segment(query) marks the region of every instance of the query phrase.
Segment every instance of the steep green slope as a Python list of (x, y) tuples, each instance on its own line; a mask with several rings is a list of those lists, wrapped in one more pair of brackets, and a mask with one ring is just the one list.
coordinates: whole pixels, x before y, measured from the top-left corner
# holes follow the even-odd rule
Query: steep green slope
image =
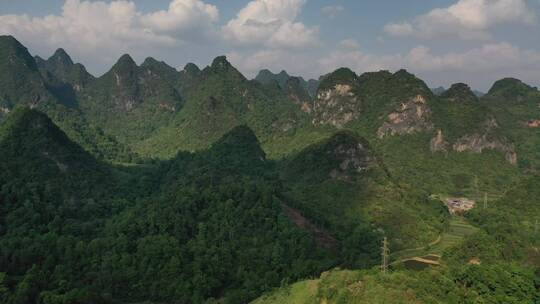
[(53, 96), (49, 93), (44, 82), (41, 78), (36, 63), (25, 47), (21, 44), (12, 36), (0, 36), (0, 118), (11, 110), (18, 104), (37, 106), (44, 102), (48, 102), (54, 100)]
[(176, 83), (172, 83), (171, 73), (177, 73), (164, 64), (151, 59), (146, 60), (144, 64), (138, 67), (129, 55), (124, 55), (118, 61), (107, 73), (97, 79), (78, 94), (80, 109), (90, 122), (101, 127), (108, 133), (114, 136), (121, 142), (129, 145), (147, 138), (154, 131), (160, 127), (167, 124), (182, 106), (182, 99), (176, 87)]
[[(53, 258), (54, 246), (49, 242), (60, 234), (67, 236), (74, 235), (81, 239), (94, 233), (100, 225), (100, 219), (109, 208), (100, 197), (110, 196), (113, 191), (109, 184), (110, 171), (99, 163), (79, 146), (75, 144), (42, 113), (25, 108), (15, 109), (0, 129), (0, 272), (6, 272), (13, 278), (23, 275), (36, 264), (42, 265), (43, 261)], [(13, 303), (28, 303), (24, 296)]]
[(469, 103), (478, 101), (478, 98), (467, 84), (461, 83), (456, 83), (458, 84), (453, 84), (450, 88), (441, 94), (439, 95), (443, 98), (449, 100), (447, 101), (456, 102)]
[(378, 270), (366, 271), (335, 270), (324, 273), (320, 279), (300, 282), (280, 289), (273, 293), (264, 296), (251, 303), (258, 304), (274, 304), (283, 303), (300, 304), (325, 303), (329, 304), (346, 303), (365, 303), (372, 304), (395, 303), (411, 304), (434, 303), (536, 303), (540, 298), (534, 282), (539, 278), (528, 270), (512, 265), (495, 264), (490, 266), (478, 265), (466, 265), (449, 271), (433, 269), (420, 272), (399, 270), (383, 276)]
[[(372, 265), (378, 261), (377, 241), (386, 236), (392, 240), (392, 249), (396, 250), (424, 245), (435, 239), (443, 228), (447, 214), (439, 202), (428, 200), (426, 194), (404, 185), (397, 185), (389, 174), (385, 165), (365, 140), (350, 132), (342, 131), (328, 139), (307, 148), (295, 156), (281, 162), (281, 174), (289, 190), (287, 193), (292, 205), (302, 211), (308, 217), (319, 223), (333, 234), (342, 242), (342, 250), (344, 261), (348, 266), (363, 267)], [(369, 231), (378, 231), (375, 235)]]
[(0, 190), (0, 271), (8, 284), (6, 303), (61, 302), (94, 303), (111, 303), (141, 301), (200, 303), (214, 298), (226, 303), (243, 303), (285, 280), (293, 281), (321, 271), (339, 262), (333, 253), (317, 245), (310, 234), (298, 228), (283, 211), (282, 188), (272, 162), (267, 160), (254, 133), (248, 127), (236, 127), (208, 150), (195, 154), (181, 153), (173, 160), (157, 164), (153, 167), (113, 168), (101, 164), (74, 143), (43, 114), (30, 109), (17, 109), (0, 129)]
[(488, 92), (485, 97), (488, 99), (496, 99), (503, 100), (507, 102), (520, 102), (525, 101), (530, 98), (537, 96), (538, 92), (537, 88), (532, 87), (515, 78), (505, 78), (495, 82)]
[(488, 107), (495, 117), (500, 126), (501, 133), (514, 143), (518, 157), (518, 163), (521, 168), (528, 171), (538, 171), (540, 168), (540, 153), (538, 149), (540, 142), (540, 91), (527, 85), (518, 80), (512, 79), (504, 79), (495, 83), (486, 96), (482, 97), (482, 102)]
[(69, 57), (63, 50), (59, 50), (50, 58), (46, 61), (39, 59), (40, 63), (38, 65), (25, 48), (14, 38), (10, 36), (1, 36), (0, 41), (0, 79), (0, 118), (7, 116), (17, 105), (34, 107), (48, 114), (68, 135), (72, 139), (96, 156), (103, 159), (119, 161), (127, 161), (134, 160), (135, 156), (125, 147), (119, 144), (117, 140), (106, 134), (98, 127), (89, 123), (76, 108), (77, 103), (76, 92), (86, 86), (92, 79), (81, 64), (74, 64)]
[(264, 296), (253, 302), (259, 304), (284, 303), (451, 303), (537, 303), (540, 299), (538, 284), (540, 277), (540, 256), (538, 248), (540, 234), (535, 227), (539, 208), (538, 192), (540, 188), (540, 180), (537, 175), (523, 179), (499, 200), (489, 200), (485, 206), (480, 206), (465, 215), (469, 221), (478, 227), (475, 234), (467, 234), (452, 243), (443, 253), (440, 266), (428, 267), (421, 270), (408, 270), (399, 265), (393, 265), (389, 274), (382, 274), (379, 269), (356, 271), (336, 269), (323, 273), (320, 278), (306, 281), (302, 281), (281, 288)]
[[(71, 185), (79, 187), (79, 192), (88, 187), (85, 191), (90, 191), (93, 184), (77, 185), (79, 179), (86, 174), (93, 175), (90, 171), (99, 170), (98, 163), (83, 149), (69, 140), (67, 136), (45, 115), (35, 110), (31, 110), (24, 107), (19, 107), (11, 114), (1, 126), (0, 133), (0, 149), (2, 156), (2, 179), (4, 184), (14, 182), (23, 175), (28, 174), (19, 182), (23, 182), (20, 186), (24, 186), (25, 183), (38, 183), (49, 179), (56, 188), (62, 184), (66, 191)], [(58, 180), (50, 179), (57, 176)]]
[(266, 69), (260, 71), (254, 79), (264, 85), (269, 85), (275, 82), (283, 90), (287, 91), (288, 83), (291, 79), (295, 79), (298, 83), (298, 89), (304, 91), (308, 96), (313, 97), (318, 89), (319, 84), (318, 80), (311, 79), (307, 81), (303, 79), (305, 78), (291, 76), (285, 71), (275, 74), (268, 70)]
[[(33, 303), (39, 301), (49, 303), (56, 300), (45, 292), (49, 288), (58, 288), (70, 294), (65, 301), (81, 301), (86, 302), (99, 301), (100, 296), (91, 296), (92, 292), (85, 290), (74, 290), (62, 283), (66, 280), (76, 285), (76, 279), (65, 269), (76, 269), (81, 266), (79, 258), (72, 255), (76, 246), (80, 246), (95, 237), (104, 227), (106, 217), (124, 203), (118, 197), (117, 187), (113, 184), (116, 178), (111, 169), (100, 163), (88, 153), (71, 141), (45, 114), (26, 108), (17, 108), (6, 120), (0, 130), (0, 272), (6, 273), (7, 290), (2, 303)], [(141, 193), (135, 188), (133, 193)]]
[(59, 100), (64, 104), (73, 107), (77, 107), (77, 98), (76, 94), (88, 86), (95, 79), (92, 75), (88, 73), (83, 65), (79, 63), (75, 64), (67, 53), (62, 49), (58, 49), (51, 57), (45, 60), (37, 56), (35, 58), (36, 63), (49, 91)]
[(286, 84), (290, 77), (288, 73), (284, 71), (279, 72), (281, 73), (275, 74), (270, 71), (266, 69), (263, 70), (261, 70), (255, 78), (255, 80), (265, 85), (269, 84), (273, 82), (277, 82), (277, 83), (282, 89), (286, 87)]
[(265, 149), (270, 148), (267, 152), (273, 154), (272, 147), (287, 149), (283, 146), (272, 145), (276, 141), (282, 141), (291, 142), (295, 133), (307, 122), (307, 116), (300, 111), (296, 105), (286, 99), (284, 95), (268, 96), (267, 92), (261, 84), (253, 81), (249, 81), (228, 62), (225, 57), (218, 57), (213, 61), (212, 65), (205, 68), (200, 74), (198, 83), (187, 92), (185, 105), (172, 122), (158, 130), (148, 139), (137, 144), (136, 150), (146, 155), (158, 155), (164, 157), (172, 155), (179, 150), (195, 150), (207, 147), (235, 126), (245, 124), (254, 130)]

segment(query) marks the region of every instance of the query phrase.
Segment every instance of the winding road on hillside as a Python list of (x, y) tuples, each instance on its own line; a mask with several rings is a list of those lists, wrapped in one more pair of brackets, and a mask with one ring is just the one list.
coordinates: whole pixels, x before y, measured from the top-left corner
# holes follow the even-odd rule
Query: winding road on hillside
[(390, 255), (392, 261), (391, 265), (397, 264), (411, 260), (432, 265), (437, 265), (445, 249), (449, 248), (459, 243), (467, 236), (475, 233), (478, 229), (470, 224), (466, 219), (460, 216), (452, 216), (450, 220), (449, 228), (437, 237), (437, 239), (423, 247), (401, 250)]

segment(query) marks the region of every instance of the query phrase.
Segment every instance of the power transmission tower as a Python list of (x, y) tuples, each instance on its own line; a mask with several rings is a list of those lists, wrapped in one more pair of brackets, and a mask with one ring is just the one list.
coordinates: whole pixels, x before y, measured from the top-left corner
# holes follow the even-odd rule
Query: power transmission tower
[(477, 199), (478, 199), (480, 194), (479, 189), (478, 181), (478, 177), (479, 176), (475, 175), (475, 181), (474, 179), (475, 188), (476, 194), (475, 192), (476, 198)]
[(381, 248), (382, 250), (381, 256), (382, 258), (381, 271), (384, 275), (385, 274), (388, 272), (388, 261), (389, 253), (388, 242), (387, 237), (384, 237), (383, 242), (383, 244)]

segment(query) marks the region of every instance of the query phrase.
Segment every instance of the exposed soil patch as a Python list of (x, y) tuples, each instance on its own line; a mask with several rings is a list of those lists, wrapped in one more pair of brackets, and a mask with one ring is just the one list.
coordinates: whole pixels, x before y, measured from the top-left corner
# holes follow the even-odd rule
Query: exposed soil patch
[(460, 215), (469, 210), (470, 210), (475, 207), (475, 202), (466, 198), (449, 198), (445, 200), (445, 203), (448, 208), (449, 212), (453, 215), (460, 214)]
[(290, 207), (283, 203), (281, 206), (286, 215), (296, 224), (296, 226), (310, 233), (313, 237), (317, 245), (324, 248), (331, 249), (336, 249), (339, 244), (337, 240), (327, 231), (318, 227), (314, 224), (308, 219), (301, 214), (299, 210)]
[(526, 123), (526, 125), (527, 127), (532, 128), (540, 128), (540, 119), (532, 119), (530, 120)]

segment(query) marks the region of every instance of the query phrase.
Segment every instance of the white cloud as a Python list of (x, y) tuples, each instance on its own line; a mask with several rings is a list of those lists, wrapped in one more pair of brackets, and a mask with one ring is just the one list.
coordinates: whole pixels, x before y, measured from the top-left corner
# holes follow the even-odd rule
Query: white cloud
[(149, 15), (142, 16), (141, 20), (143, 25), (157, 32), (169, 33), (184, 32), (190, 31), (196, 29), (207, 28), (211, 27), (214, 22), (218, 21), (219, 17), (219, 12), (216, 6), (207, 4), (198, 0), (175, 0), (170, 3), (168, 10), (164, 10), (148, 14)]
[(385, 25), (384, 27), (384, 31), (389, 34), (395, 36), (403, 36), (410, 35), (414, 33), (413, 27), (410, 23), (406, 22), (402, 22), (404, 23), (390, 23)]
[(419, 70), (434, 71), (451, 71), (474, 72), (505, 71), (513, 71), (535, 69), (540, 69), (540, 52), (531, 50), (524, 50), (505, 42), (488, 44), (463, 52), (451, 52), (441, 55), (434, 55), (429, 48), (423, 47), (417, 47), (412, 49), (407, 56), (406, 60), (408, 66), (414, 67)]
[(494, 26), (501, 24), (515, 23), (516, 24), (535, 24), (537, 17), (528, 6), (526, 0), (459, 0), (454, 4), (446, 8), (438, 8), (417, 17), (411, 21), (396, 23), (389, 23), (384, 27), (384, 31), (388, 34), (394, 36), (409, 36), (413, 35), (424, 38), (430, 38), (442, 36), (456, 36), (466, 39), (488, 39), (490, 36), (488, 30)]
[(321, 9), (321, 12), (330, 18), (334, 18), (339, 14), (344, 11), (344, 7), (340, 5), (329, 5), (331, 6), (326, 6)]
[(340, 42), (340, 45), (344, 48), (348, 49), (352, 49), (355, 50), (360, 48), (360, 46), (359, 42), (355, 39), (345, 39)]
[(185, 41), (192, 41), (210, 33), (214, 24), (218, 18), (218, 9), (199, 0), (173, 0), (167, 10), (146, 14), (139, 11), (134, 2), (122, 0), (112, 2), (94, 1), (66, 0), (59, 15), (50, 15), (43, 17), (30, 17), (26, 15), (0, 15), (0, 34), (9, 34), (15, 36), (34, 50), (45, 52), (62, 46), (80, 57), (98, 56), (115, 58), (121, 53), (131, 51), (137, 52), (149, 48), (170, 47)]
[(306, 0), (255, 0), (250, 2), (242, 9), (238, 13), (236, 17), (228, 22), (222, 29), (225, 39), (234, 44), (240, 46), (249, 46), (273, 48), (301, 48), (315, 45), (318, 41), (318, 29), (315, 27), (309, 27), (302, 23), (296, 20)]
[(327, 56), (320, 59), (319, 62), (323, 68), (329, 71), (342, 66), (349, 66), (360, 72), (388, 69), (393, 70), (403, 68), (411, 68), (418, 71), (450, 71), (473, 72), (483, 72), (507, 70), (521, 70), (538, 69), (540, 74), (540, 51), (522, 49), (505, 42), (499, 43), (490, 43), (462, 52), (449, 52), (437, 55), (432, 52), (430, 48), (420, 46), (413, 48), (406, 54), (380, 55), (369, 54), (358, 49), (351, 50), (345, 47), (331, 53)]
[(474, 86), (486, 89), (495, 80), (508, 76), (520, 78), (533, 84), (537, 84), (540, 77), (540, 51), (520, 48), (505, 42), (490, 43), (462, 52), (448, 52), (436, 55), (431, 49), (424, 46), (415, 47), (403, 54), (379, 55), (367, 53), (359, 49), (352, 49), (343, 47), (318, 60), (318, 64), (322, 73), (332, 71), (342, 66), (346, 66), (360, 73), (381, 70), (396, 70), (405, 68), (415, 73), (419, 73), (425, 80), (445, 81), (452, 80), (469, 82)]

